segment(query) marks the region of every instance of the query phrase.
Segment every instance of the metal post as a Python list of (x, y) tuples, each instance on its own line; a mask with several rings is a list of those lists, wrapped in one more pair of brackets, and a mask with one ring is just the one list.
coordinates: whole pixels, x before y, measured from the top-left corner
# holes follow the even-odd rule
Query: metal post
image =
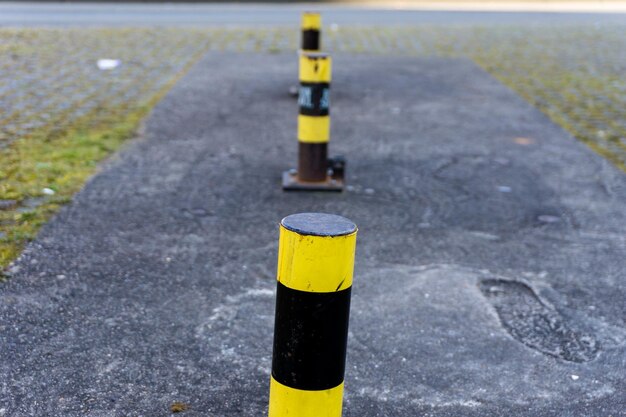
[(357, 228), (353, 222), (341, 216), (317, 213), (301, 213), (286, 217), (281, 221), (280, 228), (277, 281), (277, 294), (269, 409), (269, 417), (341, 417), (342, 406), (351, 288), (353, 275)]
[(303, 181), (325, 181), (327, 176), (327, 151), (330, 134), (329, 95), (331, 76), (331, 57), (327, 54), (319, 54), (301, 53), (300, 58), (299, 72), (300, 86), (299, 96), (298, 137), (299, 147), (298, 178)]
[(302, 31), (301, 48), (303, 51), (316, 52), (321, 50), (320, 34), (321, 30), (321, 17), (319, 12), (304, 12), (302, 15), (302, 20), (301, 27)]
[[(287, 190), (302, 190), (341, 191), (343, 187), (344, 158), (331, 161), (328, 158), (328, 144), (330, 137), (330, 93), (331, 71), (331, 58), (328, 54), (320, 53), (309, 53), (301, 52), (299, 62), (299, 73), (300, 85), (298, 102), (299, 106), (298, 127), (299, 156), (298, 161), (298, 167), (296, 171), (289, 171), (283, 174), (283, 188)], [(335, 169), (341, 176), (333, 175)], [(329, 168), (332, 174), (329, 177)]]

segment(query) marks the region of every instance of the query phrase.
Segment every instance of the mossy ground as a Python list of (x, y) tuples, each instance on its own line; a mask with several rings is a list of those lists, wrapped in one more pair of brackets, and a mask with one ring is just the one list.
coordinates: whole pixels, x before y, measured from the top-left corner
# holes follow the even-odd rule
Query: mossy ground
[[(4, 67), (15, 72), (15, 79), (0, 79), (0, 101), (4, 110), (0, 119), (0, 201), (16, 201), (0, 211), (0, 270), (17, 257), (26, 243), (34, 238), (38, 230), (62, 205), (66, 204), (96, 170), (98, 163), (120, 147), (123, 142), (134, 135), (142, 119), (169, 88), (207, 50), (207, 38), (203, 31), (202, 42), (187, 46), (184, 34), (161, 38), (162, 43), (156, 42), (152, 32), (144, 30), (39, 31), (23, 30), (0, 31), (0, 37), (10, 39), (0, 50), (0, 55), (5, 55)], [(120, 71), (100, 74), (96, 66), (97, 57), (121, 57), (128, 59)], [(58, 46), (50, 47), (49, 39), (56, 37), (64, 46), (77, 45), (74, 50), (60, 58), (66, 65), (56, 65), (51, 55), (62, 52)], [(151, 54), (145, 57), (147, 49)]]
[[(5, 265), (18, 255), (23, 244), (34, 237), (40, 226), (62, 205), (71, 200), (73, 194), (79, 190), (84, 182), (94, 171), (98, 162), (120, 146), (122, 142), (133, 134), (141, 117), (145, 114), (147, 107), (140, 108), (113, 121), (96, 126), (77, 125), (68, 130), (55, 139), (50, 141), (45, 135), (36, 134), (16, 141), (2, 154), (2, 165), (0, 175), (4, 180), (0, 186), (0, 195), (2, 199), (15, 200), (22, 203), (39, 199), (35, 205), (22, 205), (13, 210), (0, 211), (0, 230), (4, 234), (0, 240), (0, 265)], [(53, 190), (53, 195), (46, 194), (43, 189)]]
[[(0, 209), (0, 269), (8, 265), (53, 213), (70, 200), (95, 171), (98, 163), (133, 135), (140, 121), (174, 82), (206, 51), (224, 51), (272, 53), (293, 51), (297, 48), (298, 32), (290, 29), (160, 29), (0, 29), (0, 201), (14, 200), (17, 204)], [(626, 48), (626, 26), (567, 25), (481, 26), (424, 25), (417, 27), (381, 28), (349, 28), (327, 25), (323, 35), (324, 48), (332, 52), (457, 57), (469, 58), (511, 88), (592, 149), (626, 171)], [(98, 58), (121, 59), (120, 67), (111, 71), (100, 71), (95, 65)]]

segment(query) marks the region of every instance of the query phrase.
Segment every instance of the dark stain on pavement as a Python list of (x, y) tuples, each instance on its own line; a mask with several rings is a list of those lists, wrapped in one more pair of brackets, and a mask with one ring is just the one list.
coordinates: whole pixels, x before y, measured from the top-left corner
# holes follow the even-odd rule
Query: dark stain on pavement
[(600, 349), (598, 341), (592, 336), (572, 329), (558, 311), (544, 304), (541, 300), (529, 286), (521, 282), (496, 279), (486, 279), (479, 283), (480, 290), (495, 309), (502, 325), (514, 338), (529, 347), (550, 356), (573, 362), (586, 362), (596, 358)]

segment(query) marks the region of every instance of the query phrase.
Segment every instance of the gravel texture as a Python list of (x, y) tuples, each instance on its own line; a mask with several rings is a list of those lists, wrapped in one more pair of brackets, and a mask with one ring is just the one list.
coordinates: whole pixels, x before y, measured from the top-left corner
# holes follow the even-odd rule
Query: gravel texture
[(547, 117), (467, 59), (364, 57), (335, 54), (332, 94), (332, 154), (346, 154), (348, 190), (342, 194), (284, 193), (280, 188), (281, 172), (296, 163), (296, 103), (287, 93), (296, 73), (295, 55), (209, 53), (157, 106), (147, 122), (145, 136), (121, 152), (48, 224), (11, 269), (11, 278), (0, 287), (0, 409), (5, 416), (164, 416), (182, 405), (186, 416), (260, 416), (266, 412), (269, 380), (279, 219), (292, 213), (316, 211), (339, 214), (353, 220), (359, 228), (346, 379), (345, 416), (623, 416), (626, 409), (625, 228), (626, 181), (623, 173), (549, 121)]
[[(0, 29), (0, 107), (3, 111), (0, 117), (0, 147), (6, 146), (16, 139), (27, 136), (38, 130), (53, 131), (65, 128), (85, 116), (96, 119), (104, 112), (113, 112), (126, 109), (127, 105), (139, 105), (147, 101), (199, 53), (204, 52), (209, 44), (208, 32), (170, 30), (108, 29), (76, 30), (32, 29)], [(121, 61), (116, 68), (101, 70), (98, 66), (99, 59), (115, 59)]]

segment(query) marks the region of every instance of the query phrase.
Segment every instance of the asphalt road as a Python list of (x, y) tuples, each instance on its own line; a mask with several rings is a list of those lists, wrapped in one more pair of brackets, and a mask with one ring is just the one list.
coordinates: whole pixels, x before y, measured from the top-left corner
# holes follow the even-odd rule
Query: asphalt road
[(309, 211), (336, 213), (355, 221), (359, 227), (346, 374), (345, 417), (443, 416), (622, 417), (626, 406), (626, 305), (626, 259), (626, 176), (468, 60), (335, 56), (331, 111), (333, 120), (330, 154), (346, 154), (348, 190), (342, 194), (286, 193), (280, 189), (281, 172), (296, 163), (296, 101), (286, 93), (297, 71), (294, 55), (210, 54), (173, 88), (148, 119), (144, 135), (107, 164), (43, 230), (12, 268), (10, 280), (0, 285), (0, 416), (167, 416), (174, 400), (190, 404), (185, 416), (263, 416), (267, 407), (274, 310), (278, 223), (287, 214)]
[(534, 12), (458, 12), (378, 9), (337, 5), (318, 5), (310, 6), (299, 4), (273, 5), (269, 4), (235, 5), (211, 4), (115, 4), (94, 3), (84, 4), (60, 3), (0, 3), (0, 26), (81, 26), (216, 26), (258, 26), (277, 25), (294, 26), (298, 24), (301, 11), (313, 8), (323, 12), (325, 24), (352, 25), (388, 25), (437, 24), (449, 23), (458, 24), (507, 24), (522, 23), (526, 24), (539, 23), (557, 24), (566, 23), (626, 23), (626, 13), (556, 13)]

